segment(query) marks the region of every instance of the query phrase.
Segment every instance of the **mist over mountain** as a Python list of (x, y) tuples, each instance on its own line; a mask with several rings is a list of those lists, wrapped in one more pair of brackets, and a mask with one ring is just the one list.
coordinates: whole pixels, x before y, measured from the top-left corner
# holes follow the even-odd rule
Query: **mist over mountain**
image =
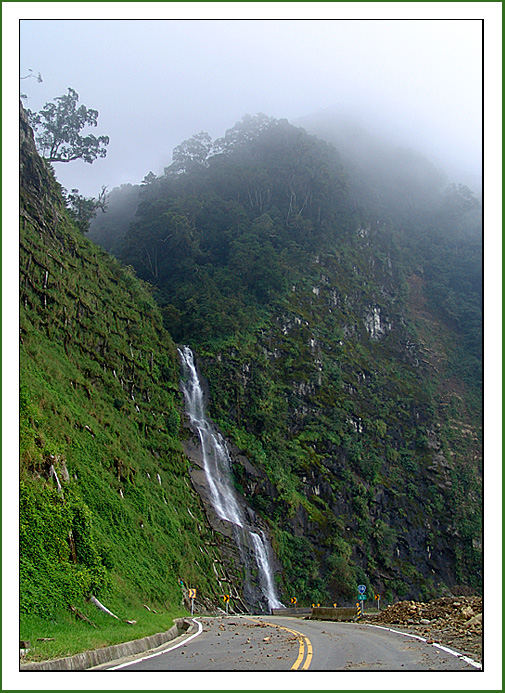
[[(480, 311), (481, 204), (470, 188), (452, 183), (435, 165), (415, 151), (394, 145), (348, 122), (314, 121), (330, 145), (283, 121), (260, 116), (245, 118), (215, 142), (202, 134), (189, 139), (174, 150), (174, 159), (163, 175), (139, 186), (128, 186), (114, 191), (108, 213), (95, 218), (89, 236), (109, 249), (114, 244), (122, 259), (134, 265), (144, 278), (160, 287), (160, 296), (169, 294), (178, 280), (187, 288), (194, 281), (207, 296), (210, 284), (219, 292), (227, 284), (228, 320), (234, 313), (233, 305), (249, 294), (220, 272), (232, 262), (233, 274), (242, 278), (251, 275), (258, 295), (262, 274), (268, 271), (271, 280), (277, 276), (277, 289), (289, 282), (289, 261), (281, 271), (275, 258), (278, 253), (305, 252), (315, 243), (335, 242), (328, 230), (334, 225), (338, 208), (339, 228), (366, 218), (377, 228), (387, 228), (392, 237), (403, 246), (408, 263), (418, 261), (425, 276), (430, 278), (426, 289), (439, 310), (453, 304), (452, 319), (472, 324), (474, 312)], [(269, 247), (263, 246), (261, 262), (247, 244), (248, 233), (242, 231), (252, 211), (261, 216), (268, 208), (273, 229), (266, 237)], [(188, 227), (164, 238), (169, 210), (180, 212)], [(454, 297), (464, 284), (471, 293), (458, 310), (454, 306)], [(244, 241), (242, 270), (229, 253), (236, 253)], [(160, 219), (158, 237), (153, 232), (153, 212)], [(189, 279), (194, 261), (199, 266), (199, 276)], [(476, 272), (461, 269), (460, 262), (472, 264)], [(134, 216), (136, 194), (142, 201)], [(220, 198), (221, 207), (218, 214), (215, 203)], [(182, 303), (175, 298), (174, 303), (185, 311)], [(470, 304), (473, 312), (463, 317)], [(181, 324), (188, 325), (186, 317), (181, 317)], [(476, 344), (481, 341), (476, 331)], [(219, 333), (219, 324), (212, 326)], [(480, 345), (473, 350), (480, 354)]]
[[(362, 124), (366, 130), (385, 137), (397, 145), (415, 149), (447, 171), (450, 181), (475, 186), (458, 172), (479, 176), (481, 137), (482, 44), (481, 21), (459, 17), (457, 4), (453, 7), (456, 16), (437, 19), (438, 8), (431, 19), (373, 18), (372, 6), (366, 7), (370, 17), (361, 20), (329, 17), (309, 19), (268, 18), (268, 13), (257, 18), (203, 19), (151, 18), (130, 20), (90, 17), (44, 20), (21, 18), (21, 89), (27, 96), (26, 105), (34, 111), (72, 85), (85, 103), (99, 110), (101, 127), (110, 137), (110, 155), (90, 167), (76, 162), (55, 165), (58, 178), (68, 190), (76, 186), (84, 195), (95, 195), (102, 185), (138, 184), (149, 170), (160, 176), (175, 145), (204, 129), (215, 139), (246, 113), (260, 112), (298, 124), (297, 119), (307, 114), (322, 112)], [(29, 68), (42, 75), (42, 83), (27, 77)]]
[[(470, 188), (476, 193), (480, 193), (482, 185), (482, 169), (477, 150), (471, 165), (461, 149), (452, 145), (449, 139), (444, 143), (443, 137), (412, 127), (407, 118), (399, 113), (391, 112), (368, 112), (364, 109), (343, 108), (328, 108), (297, 118), (294, 122), (308, 131), (334, 143), (342, 154), (376, 176), (376, 183), (380, 180), (381, 169), (383, 174), (392, 169), (398, 173), (403, 167), (403, 174), (408, 173), (413, 184), (417, 170), (418, 184), (422, 185), (423, 179), (432, 178), (434, 184), (438, 174), (441, 184), (461, 184)], [(407, 172), (410, 157), (410, 164), (418, 163), (414, 170)]]

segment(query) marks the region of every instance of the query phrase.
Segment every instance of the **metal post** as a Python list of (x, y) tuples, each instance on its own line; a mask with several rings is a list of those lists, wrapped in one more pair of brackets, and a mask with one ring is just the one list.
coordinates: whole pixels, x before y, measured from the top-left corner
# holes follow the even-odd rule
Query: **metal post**
[(378, 598), (378, 611), (380, 611), (380, 595)]
[(194, 598), (192, 598), (191, 601), (191, 615), (193, 615), (194, 607)]
[(228, 605), (229, 601), (227, 599), (226, 604), (226, 614), (228, 614)]

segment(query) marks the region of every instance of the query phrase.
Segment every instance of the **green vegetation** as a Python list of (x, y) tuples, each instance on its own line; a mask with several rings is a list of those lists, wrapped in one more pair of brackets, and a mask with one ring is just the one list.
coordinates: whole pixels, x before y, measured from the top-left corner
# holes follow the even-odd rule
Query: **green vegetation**
[(325, 243), (334, 233), (334, 223), (344, 234), (349, 202), (344, 192), (343, 173), (332, 148), (288, 124), (261, 116), (243, 120), (213, 144), (213, 157), (205, 158), (209, 151), (202, 133), (176, 150), (174, 165), (166, 169), (166, 175), (142, 186), (136, 218), (117, 253), (124, 263), (133, 265), (140, 276), (157, 287), (157, 298), (163, 309), (165, 324), (176, 341), (194, 340), (196, 334), (200, 343), (214, 343), (238, 333), (247, 333), (269, 316), (268, 310), (286, 294), (292, 274), (291, 268), (305, 264), (315, 242)]
[(107, 213), (90, 219), (90, 225), (89, 238), (116, 256), (125, 234), (137, 208), (141, 186), (134, 186), (130, 184), (125, 184), (107, 193)]
[(63, 188), (62, 192), (67, 204), (68, 213), (82, 233), (88, 233), (90, 229), (90, 223), (96, 216), (98, 210), (105, 212), (107, 208), (107, 186), (103, 186), (98, 198), (87, 198), (80, 194), (78, 190), (74, 188), (68, 194)]
[[(260, 116), (245, 118), (214, 143), (202, 132), (174, 150), (174, 160), (161, 177), (150, 176), (139, 191), (140, 202), (127, 234), (116, 246), (119, 257), (155, 286), (166, 327), (178, 341), (189, 342), (199, 353), (210, 388), (210, 411), (223, 430), (266, 476), (251, 500), (270, 526), (283, 567), (282, 588), (310, 601), (315, 595), (349, 594), (360, 569), (383, 590), (407, 580), (406, 594), (417, 595), (423, 584), (431, 585), (434, 571), (440, 589), (457, 581), (480, 585), (479, 502), (480, 325), (479, 202), (464, 188), (443, 189), (441, 176), (432, 166), (408, 153), (398, 160), (408, 174), (397, 184), (395, 174), (343, 166), (334, 148), (285, 122)], [(311, 558), (299, 546), (300, 561), (290, 555), (301, 534), (312, 547)], [(252, 486), (238, 467), (237, 484), (249, 496)], [(461, 405), (458, 415), (447, 412), (445, 405), (456, 394)], [(351, 547), (351, 554), (334, 552), (336, 537)], [(372, 203), (374, 188), (387, 207)], [(455, 470), (466, 469), (465, 483)], [(312, 573), (315, 565), (316, 583), (305, 578)], [(459, 526), (470, 532), (463, 540)], [(406, 566), (422, 570), (414, 575)]]
[(80, 159), (88, 163), (92, 163), (98, 158), (104, 158), (107, 152), (106, 148), (109, 143), (109, 137), (104, 135), (97, 137), (91, 134), (82, 135), (81, 131), (88, 126), (96, 127), (98, 120), (98, 111), (94, 109), (89, 109), (82, 105), (78, 107), (79, 95), (74, 89), (68, 87), (68, 93), (55, 98), (52, 102), (47, 102), (38, 114), (27, 109), (27, 114), (31, 127), (39, 133), (35, 138), (37, 145), (45, 158), (49, 162), (68, 162)]
[[(88, 618), (89, 622), (76, 617), (67, 609), (58, 608), (51, 619), (43, 618), (39, 616), (25, 615), (22, 620), (22, 639), (30, 641), (29, 660), (40, 661), (69, 656), (83, 651), (105, 647), (169, 630), (173, 626), (174, 619), (186, 616), (188, 612), (183, 608), (161, 609), (156, 612), (147, 610), (136, 601), (129, 603), (121, 599), (111, 601), (109, 608), (119, 619), (114, 619), (86, 601), (76, 601), (75, 605), (80, 614)], [(127, 625), (126, 620), (135, 622)]]
[[(334, 148), (284, 121), (248, 116), (213, 143), (204, 132), (180, 144), (163, 176), (146, 175), (143, 184), (113, 191), (102, 230), (96, 218), (91, 234), (119, 256), (114, 259), (85, 239), (70, 216), (48, 167), (36, 154), (23, 119), (21, 169), (21, 638), (34, 639), (58, 633), (52, 653), (59, 653), (75, 606), (100, 627), (78, 622), (78, 630), (98, 636), (74, 647), (96, 646), (169, 628), (169, 620), (182, 612), (180, 580), (197, 588), (203, 604), (216, 605), (219, 592), (213, 561), (222, 561), (222, 536), (210, 529), (201, 501), (192, 488), (181, 442), (184, 432), (175, 340), (192, 345), (209, 386), (211, 414), (222, 430), (255, 467), (234, 464), (235, 484), (269, 528), (273, 549), (282, 566), (276, 577), (283, 600), (295, 594), (299, 603), (353, 601), (357, 581), (391, 598), (428, 596), (456, 586), (481, 586), (479, 203), (464, 189), (441, 190), (433, 180), (413, 207), (399, 204), (388, 217), (369, 200), (373, 179), (344, 168)], [(92, 594), (131, 625), (110, 623), (85, 600)], [(158, 611), (159, 619), (143, 608), (144, 602)]]
[[(202, 599), (214, 599), (219, 588), (213, 580), (212, 561), (219, 556), (215, 538), (205, 521), (202, 504), (190, 485), (186, 459), (181, 451), (179, 375), (175, 346), (162, 325), (161, 316), (148, 287), (101, 250), (90, 244), (73, 224), (64, 207), (59, 188), (45, 163), (36, 155), (25, 123), (22, 119), (20, 379), (21, 529), (20, 589), (21, 637), (38, 622), (41, 631), (65, 626), (68, 610), (93, 595), (118, 614), (129, 618), (145, 603), (167, 614), (181, 613), (181, 580), (197, 588)], [(151, 628), (145, 620), (124, 630), (133, 639)], [(115, 627), (102, 637), (121, 639), (123, 631)], [(153, 620), (151, 633), (161, 625)]]

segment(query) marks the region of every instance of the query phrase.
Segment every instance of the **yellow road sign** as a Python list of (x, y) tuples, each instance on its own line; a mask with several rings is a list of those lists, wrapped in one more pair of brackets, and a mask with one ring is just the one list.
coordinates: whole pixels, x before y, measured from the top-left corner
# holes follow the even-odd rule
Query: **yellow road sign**
[(194, 599), (196, 596), (196, 588), (189, 588), (188, 591), (188, 596), (190, 599)]

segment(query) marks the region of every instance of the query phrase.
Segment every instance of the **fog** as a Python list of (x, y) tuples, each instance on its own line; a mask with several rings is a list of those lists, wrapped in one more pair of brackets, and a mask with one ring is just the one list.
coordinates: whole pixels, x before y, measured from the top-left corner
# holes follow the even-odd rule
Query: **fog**
[(24, 20), (20, 24), (20, 77), (41, 72), (43, 83), (31, 77), (20, 81), (25, 105), (35, 111), (71, 87), (79, 93), (80, 102), (99, 111), (98, 127), (91, 129), (94, 135), (107, 134), (110, 138), (107, 157), (90, 165), (81, 161), (55, 165), (56, 175), (65, 188), (77, 187), (84, 195), (97, 195), (103, 184), (110, 188), (125, 183), (139, 183), (150, 170), (159, 175), (170, 162), (172, 148), (201, 129), (218, 138), (246, 113), (262, 113), (296, 123), (297, 119), (322, 111), (337, 113), (404, 145), (413, 147), (445, 168), (450, 178), (472, 183), (479, 180), (481, 157), (481, 21), (473, 20), (83, 20)]

